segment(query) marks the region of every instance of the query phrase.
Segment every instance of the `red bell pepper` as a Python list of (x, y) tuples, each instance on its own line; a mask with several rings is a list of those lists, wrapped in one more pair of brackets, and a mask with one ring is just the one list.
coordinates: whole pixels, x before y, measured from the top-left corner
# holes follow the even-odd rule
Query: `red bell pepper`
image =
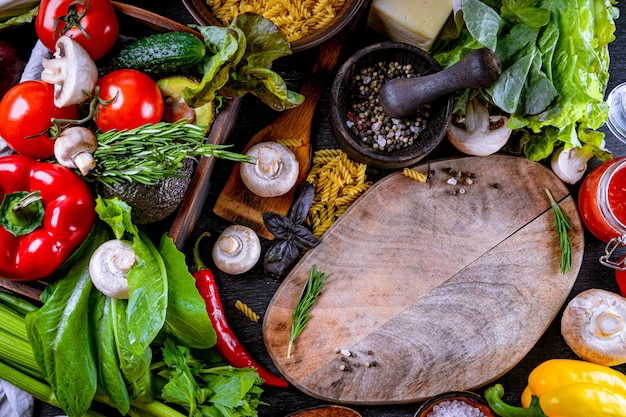
[(207, 312), (216, 332), (217, 340), (215, 347), (216, 351), (232, 366), (240, 368), (254, 368), (262, 379), (266, 385), (284, 388), (288, 387), (288, 382), (284, 379), (265, 368), (257, 361), (253, 358), (237, 338), (228, 323), (225, 316), (222, 304), (217, 288), (212, 271), (205, 266), (200, 258), (198, 248), (199, 241), (208, 234), (205, 233), (198, 238), (194, 245), (193, 252), (195, 264), (195, 271), (191, 274), (194, 276), (199, 293), (206, 303)]
[(2, 201), (0, 208), (0, 277), (11, 280), (28, 281), (44, 278), (52, 274), (87, 237), (95, 220), (95, 202), (90, 190), (84, 181), (71, 170), (54, 163), (40, 162), (25, 156), (16, 154), (0, 158), (0, 194)]

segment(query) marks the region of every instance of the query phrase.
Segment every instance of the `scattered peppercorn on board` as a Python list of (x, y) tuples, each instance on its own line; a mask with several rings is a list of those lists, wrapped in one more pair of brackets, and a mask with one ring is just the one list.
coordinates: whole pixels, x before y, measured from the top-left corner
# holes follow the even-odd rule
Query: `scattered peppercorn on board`
[[(418, 182), (398, 172), (379, 180), (323, 234), (320, 245), (306, 253), (274, 294), (265, 314), (263, 328), (265, 345), (278, 370), (297, 388), (316, 398), (344, 404), (390, 404), (422, 401), (444, 392), (476, 389), (494, 380), (515, 366), (538, 341), (565, 301), (577, 277), (583, 259), (584, 233), (575, 200), (564, 185), (547, 167), (520, 157), (496, 155), (436, 161), (414, 167), (430, 176), (427, 182)], [(330, 276), (310, 313), (312, 318), (294, 343), (289, 360), (286, 356), (291, 326), (291, 313), (313, 265)], [(572, 268), (561, 274), (559, 237), (546, 188), (550, 191), (571, 222)]]

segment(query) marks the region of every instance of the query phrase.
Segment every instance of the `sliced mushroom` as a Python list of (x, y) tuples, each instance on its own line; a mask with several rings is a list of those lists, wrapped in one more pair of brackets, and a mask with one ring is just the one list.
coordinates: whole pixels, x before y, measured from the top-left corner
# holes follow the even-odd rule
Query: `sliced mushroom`
[(247, 272), (256, 264), (260, 257), (261, 249), (260, 241), (257, 235), (251, 228), (241, 225), (233, 225), (226, 228), (221, 234), (214, 245), (212, 253), (214, 262), (217, 268), (228, 274), (235, 275), (241, 274)]
[(566, 342), (573, 352), (583, 360), (607, 366), (614, 366), (626, 363), (626, 328), (625, 324), (626, 312), (626, 299), (615, 293), (600, 289), (589, 289), (579, 294), (570, 301), (564, 310), (561, 322), (561, 332)]
[(126, 278), (129, 271), (136, 263), (137, 259), (130, 243), (125, 241), (115, 239), (106, 242), (99, 246), (90, 258), (89, 267), (89, 271), (91, 279), (95, 287), (104, 294), (112, 298), (125, 299), (129, 298), (129, 286)]
[(65, 130), (56, 139), (54, 145), (54, 151), (55, 157), (60, 164), (69, 168), (77, 168), (83, 176), (85, 175), (96, 166), (96, 163), (93, 154), (98, 145), (97, 139), (95, 135), (90, 129), (78, 126), (74, 126)]
[(593, 151), (588, 146), (584, 146), (580, 147), (571, 147), (567, 149), (561, 148), (554, 152), (551, 158), (551, 168), (560, 179), (565, 183), (574, 184), (581, 180), (587, 170), (588, 162), (594, 155)]
[(87, 52), (75, 41), (71, 38), (64, 35), (59, 38), (55, 47), (56, 48), (53, 59), (42, 58), (42, 64), (44, 69), (41, 75), (41, 80), (50, 84), (54, 84), (55, 90), (54, 102), (57, 107), (63, 107), (80, 103), (87, 99), (89, 94), (93, 93), (98, 77), (98, 73), (96, 65)]
[(502, 148), (508, 140), (511, 134), (512, 130), (506, 126), (508, 119), (504, 116), (490, 116), (488, 109), (481, 101), (478, 97), (468, 101), (465, 117), (452, 120), (448, 127), (447, 135), (451, 143), (459, 150), (464, 153), (469, 155), (482, 156), (493, 154)]
[(242, 163), (240, 167), (240, 172), (242, 180), (248, 189), (253, 193), (261, 197), (274, 197), (286, 194), (295, 184), (297, 180), (299, 172), (299, 164), (293, 152), (288, 148), (276, 142), (263, 142), (252, 146), (246, 154), (254, 158), (255, 163)]

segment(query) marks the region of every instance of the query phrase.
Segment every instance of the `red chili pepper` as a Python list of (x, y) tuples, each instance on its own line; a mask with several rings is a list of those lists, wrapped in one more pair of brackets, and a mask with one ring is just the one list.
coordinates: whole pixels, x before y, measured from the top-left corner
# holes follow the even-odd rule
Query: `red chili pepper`
[(26, 281), (44, 278), (53, 273), (85, 239), (92, 228), (95, 218), (95, 203), (92, 195), (86, 184), (79, 176), (69, 169), (54, 163), (40, 162), (26, 156), (14, 154), (0, 158), (0, 193), (3, 197), (0, 207), (0, 277), (12, 280)]
[(265, 385), (287, 388), (289, 383), (282, 378), (266, 369), (250, 355), (235, 335), (228, 323), (225, 316), (221, 300), (219, 296), (217, 286), (212, 271), (204, 265), (200, 258), (198, 248), (200, 240), (209, 234), (204, 232), (197, 240), (194, 246), (193, 252), (195, 264), (195, 270), (193, 273), (198, 291), (205, 302), (207, 311), (217, 334), (217, 341), (215, 347), (219, 354), (231, 365), (240, 368), (252, 368), (256, 369), (259, 375), (264, 381)]

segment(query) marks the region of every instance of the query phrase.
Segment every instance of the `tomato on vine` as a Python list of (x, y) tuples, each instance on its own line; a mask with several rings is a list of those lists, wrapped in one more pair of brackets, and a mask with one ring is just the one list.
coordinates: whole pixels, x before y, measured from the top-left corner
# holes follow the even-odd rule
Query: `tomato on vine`
[(144, 73), (131, 69), (119, 69), (111, 72), (103, 76), (98, 82), (96, 87), (100, 101), (97, 107), (94, 120), (97, 126), (101, 131), (131, 129), (145, 125), (159, 122), (163, 116), (164, 104), (161, 93), (155, 81)]
[(51, 52), (55, 52), (55, 44), (62, 35), (66, 35), (72, 38), (83, 47), (94, 61), (103, 57), (113, 46), (116, 42), (119, 30), (119, 24), (116, 13), (110, 0), (41, 0), (35, 23), (37, 35), (41, 41)]
[(79, 108), (75, 105), (59, 108), (54, 105), (54, 85), (38, 81), (27, 81), (17, 84), (8, 91), (0, 102), (0, 135), (15, 152), (36, 159), (45, 159), (54, 156), (54, 141), (58, 128), (54, 120), (73, 120), (77, 118)]

